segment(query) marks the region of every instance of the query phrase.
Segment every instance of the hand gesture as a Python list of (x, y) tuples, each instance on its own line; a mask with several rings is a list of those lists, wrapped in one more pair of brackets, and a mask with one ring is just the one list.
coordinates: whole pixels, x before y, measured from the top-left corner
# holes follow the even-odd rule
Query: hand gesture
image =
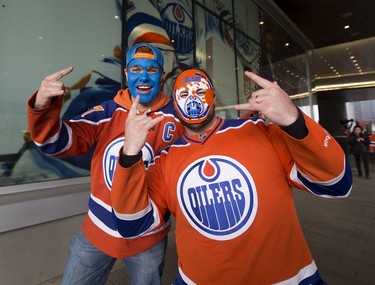
[(262, 88), (252, 93), (251, 97), (248, 102), (248, 103), (236, 105), (234, 109), (241, 110), (245, 110), (257, 112), (264, 118), (269, 121), (281, 126), (289, 126), (297, 120), (298, 116), (298, 111), (287, 93), (279, 87), (279, 85), (275, 82), (271, 82), (251, 72), (246, 71), (245, 74), (248, 78), (252, 79), (256, 84)]
[(59, 80), (73, 71), (73, 67), (68, 67), (68, 68), (61, 70), (49, 75), (44, 78), (38, 91), (34, 105), (34, 109), (40, 109), (49, 106), (53, 97), (63, 96), (66, 91), (66, 89), (63, 82)]
[(146, 112), (142, 114), (137, 114), (137, 110), (140, 98), (139, 94), (134, 100), (132, 105), (129, 111), (127, 119), (125, 125), (125, 139), (124, 143), (123, 152), (126, 155), (136, 155), (143, 147), (146, 142), (147, 136), (149, 132), (153, 130), (154, 126), (163, 120), (164, 116), (159, 116), (153, 119)]

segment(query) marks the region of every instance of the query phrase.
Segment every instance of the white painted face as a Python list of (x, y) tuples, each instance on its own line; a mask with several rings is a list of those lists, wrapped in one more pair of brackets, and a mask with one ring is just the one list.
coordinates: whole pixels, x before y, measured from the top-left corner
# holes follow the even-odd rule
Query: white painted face
[(199, 70), (191, 69), (193, 70), (187, 70), (183, 72), (178, 76), (174, 85), (174, 92), (173, 90), (175, 107), (180, 116), (181, 119), (190, 124), (195, 124), (204, 121), (213, 107), (215, 100), (215, 96), (212, 84), (203, 72)]

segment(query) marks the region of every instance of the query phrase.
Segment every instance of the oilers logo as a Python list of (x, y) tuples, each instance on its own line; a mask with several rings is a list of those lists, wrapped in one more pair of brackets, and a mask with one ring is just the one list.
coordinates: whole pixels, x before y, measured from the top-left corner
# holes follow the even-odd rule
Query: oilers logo
[(187, 55), (192, 58), (193, 46), (193, 32), (192, 17), (191, 12), (190, 1), (158, 1), (158, 9), (160, 13), (162, 19), (163, 25), (170, 39), (173, 39), (173, 45), (176, 51), (179, 56), (179, 60), (181, 60), (180, 55)]
[(209, 157), (200, 158), (189, 165), (181, 175), (178, 182), (177, 191), (178, 200), (183, 213), (191, 225), (201, 234), (211, 239), (218, 240), (229, 240), (239, 236), (249, 228), (254, 220), (257, 211), (258, 203), (256, 188), (252, 177), (244, 166), (229, 157), (223, 156), (207, 156)]
[[(120, 149), (124, 143), (124, 137), (115, 140), (108, 144), (103, 156), (103, 173), (106, 185), (109, 190), (111, 190), (114, 173), (118, 158)], [(154, 161), (154, 156), (155, 158), (154, 152), (151, 146), (147, 142), (142, 149), (143, 159), (146, 170), (150, 163)]]
[(201, 99), (196, 96), (191, 96), (186, 100), (185, 107), (185, 111), (184, 113), (189, 115), (189, 118), (199, 118), (205, 116), (201, 114), (206, 110), (204, 110), (204, 106), (201, 100)]

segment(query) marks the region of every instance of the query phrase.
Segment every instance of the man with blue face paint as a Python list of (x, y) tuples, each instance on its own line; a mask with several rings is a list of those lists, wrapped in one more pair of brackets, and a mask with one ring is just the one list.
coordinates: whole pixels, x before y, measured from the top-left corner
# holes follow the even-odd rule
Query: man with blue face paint
[(126, 62), (127, 60), (127, 67), (125, 71), (131, 96), (135, 99), (138, 94), (140, 97), (140, 104), (148, 106), (151, 105), (158, 94), (162, 82), (163, 70), (162, 72), (163, 60), (162, 52), (155, 48), (153, 54), (144, 51), (151, 49), (151, 45), (145, 44), (138, 48), (134, 47), (128, 52)]
[[(117, 258), (122, 259), (129, 275), (130, 285), (160, 285), (168, 233), (170, 227), (169, 214), (163, 218), (164, 227), (147, 236), (131, 239), (123, 238), (119, 233), (113, 219), (114, 211), (112, 207), (111, 194), (113, 175), (121, 146), (132, 136), (139, 140), (137, 131), (124, 135), (124, 126), (133, 102), (137, 103), (137, 114), (144, 115), (162, 121), (147, 134), (146, 142), (142, 150), (145, 168), (154, 161), (154, 156), (184, 133), (183, 127), (175, 116), (173, 104), (167, 96), (160, 91), (163, 80), (163, 56), (160, 50), (148, 43), (141, 43), (134, 46), (127, 52), (125, 73), (129, 87), (117, 93), (114, 99), (103, 103), (70, 120), (61, 120), (60, 115), (63, 99), (63, 95), (67, 91), (60, 79), (72, 72), (73, 68), (69, 67), (46, 77), (39, 88), (28, 101), (28, 114), (30, 134), (38, 149), (49, 156), (73, 156), (82, 154), (96, 146), (91, 162), (91, 194), (89, 200), (89, 210), (83, 223), (82, 230), (75, 236), (70, 245), (68, 258), (62, 282), (63, 285), (77, 284), (82, 285), (102, 284), (104, 285)], [(130, 222), (126, 227), (131, 232), (135, 231)]]

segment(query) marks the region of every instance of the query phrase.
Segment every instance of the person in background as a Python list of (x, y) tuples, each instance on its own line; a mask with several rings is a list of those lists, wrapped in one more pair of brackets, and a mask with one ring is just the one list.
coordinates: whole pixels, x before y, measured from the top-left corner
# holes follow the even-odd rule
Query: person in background
[(134, 99), (138, 96), (137, 114), (146, 114), (150, 119), (163, 114), (163, 121), (149, 132), (144, 142), (143, 158), (145, 167), (152, 163), (156, 154), (182, 134), (182, 127), (175, 115), (171, 99), (160, 91), (163, 79), (163, 56), (160, 50), (148, 43), (138, 43), (127, 52), (125, 73), (128, 85), (127, 90), (120, 90), (114, 99), (105, 102), (69, 120), (61, 120), (61, 112), (63, 97), (66, 89), (60, 79), (72, 72), (73, 68), (69, 67), (47, 76), (42, 82), (39, 90), (32, 95), (28, 102), (28, 120), (31, 137), (41, 152), (49, 156), (65, 157), (79, 155), (88, 151), (94, 146), (96, 146), (91, 163), (91, 192), (89, 200), (89, 209), (81, 230), (72, 240), (62, 283), (68, 285), (77, 284), (81, 285), (104, 284), (117, 258), (123, 259), (131, 284), (136, 285), (161, 284), (161, 275), (163, 267), (169, 226), (168, 216), (164, 217), (163, 227), (145, 236), (134, 239), (126, 239), (120, 235), (112, 218), (111, 195), (112, 181), (119, 150), (128, 137), (124, 138), (124, 126)]
[(242, 119), (223, 119), (215, 115), (215, 91), (212, 81), (204, 71), (197, 69), (188, 69), (178, 75), (173, 88), (174, 105), (181, 122), (185, 127), (185, 134), (159, 154), (146, 173), (142, 161), (142, 146), (148, 134), (163, 118), (151, 118), (136, 112), (138, 99), (134, 101), (126, 122), (125, 133), (129, 139), (124, 142), (115, 172), (111, 195), (115, 220), (120, 234), (129, 238), (137, 238), (164, 227), (164, 216), (170, 212), (176, 217), (176, 242), (178, 257), (178, 275), (173, 284), (253, 284), (326, 284), (322, 279), (303, 235), (294, 204), (292, 189), (297, 188), (321, 197), (343, 198), (348, 196), (352, 187), (352, 174), (348, 160), (340, 146), (331, 135), (318, 124), (295, 107), (289, 96), (275, 82), (271, 82), (250, 72), (244, 74), (262, 88), (253, 93), (247, 104), (236, 105), (236, 109), (256, 112), (259, 116)]
[(369, 147), (370, 143), (368, 135), (364, 134), (363, 131), (363, 127), (359, 125), (355, 125), (353, 129), (352, 133), (350, 134), (348, 143), (349, 143), (351, 151), (355, 157), (355, 161), (359, 177), (362, 177), (362, 173), (361, 160), (363, 161), (365, 173), (365, 177), (368, 179), (370, 178), (369, 174)]

